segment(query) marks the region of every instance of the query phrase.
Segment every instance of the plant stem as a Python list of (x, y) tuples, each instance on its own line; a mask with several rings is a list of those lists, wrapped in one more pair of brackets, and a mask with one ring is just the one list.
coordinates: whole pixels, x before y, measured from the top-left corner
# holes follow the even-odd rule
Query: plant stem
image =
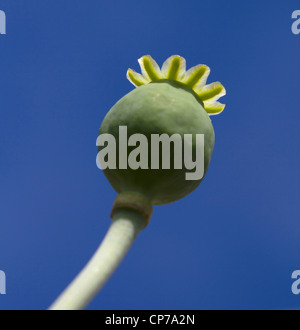
[(112, 223), (103, 241), (95, 254), (87, 265), (50, 308), (50, 310), (80, 310), (85, 308), (109, 279), (121, 262), (139, 233), (147, 224), (146, 220), (142, 215), (135, 211), (127, 209), (120, 209), (114, 213)]

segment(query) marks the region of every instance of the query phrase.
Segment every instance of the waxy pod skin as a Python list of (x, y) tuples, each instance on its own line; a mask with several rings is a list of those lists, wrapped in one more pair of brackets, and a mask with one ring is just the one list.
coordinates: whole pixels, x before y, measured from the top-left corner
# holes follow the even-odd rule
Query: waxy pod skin
[[(179, 134), (183, 142), (185, 134), (204, 134), (204, 176), (208, 169), (215, 143), (215, 135), (210, 115), (220, 114), (226, 106), (216, 101), (222, 96), (226, 94), (225, 88), (218, 82), (206, 85), (210, 70), (206, 65), (198, 65), (187, 71), (185, 59), (178, 55), (172, 56), (166, 60), (161, 69), (150, 55), (139, 58), (142, 74), (129, 69), (126, 76), (137, 88), (126, 95), (113, 106), (104, 119), (100, 129), (100, 134), (112, 134), (117, 142), (116, 150), (117, 166), (119, 162), (119, 126), (126, 126), (128, 137), (134, 134), (143, 134), (150, 141), (153, 134), (166, 134), (171, 137), (175, 134)], [(170, 169), (151, 169), (151, 156), (149, 145), (148, 169), (132, 169), (108, 168), (104, 169), (104, 173), (114, 189), (119, 193), (130, 192), (136, 192), (147, 198), (152, 205), (158, 205), (172, 203), (186, 196), (196, 189), (202, 181), (203, 177), (198, 180), (186, 180), (186, 173), (192, 170), (185, 168), (183, 159), (181, 169), (173, 168), (175, 163), (171, 162)], [(193, 156), (196, 152), (196, 140), (193, 139), (192, 146)], [(128, 153), (135, 148), (129, 146)], [(170, 157), (174, 158), (172, 147)], [(99, 152), (104, 147), (98, 146)]]

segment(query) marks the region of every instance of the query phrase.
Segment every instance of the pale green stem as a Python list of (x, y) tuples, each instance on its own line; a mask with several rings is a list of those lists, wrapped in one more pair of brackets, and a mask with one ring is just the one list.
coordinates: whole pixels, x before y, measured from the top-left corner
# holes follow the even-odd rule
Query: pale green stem
[(139, 233), (146, 225), (146, 221), (144, 217), (138, 213), (130, 210), (123, 209), (114, 213), (113, 221), (103, 241), (93, 257), (87, 265), (50, 308), (50, 310), (80, 310), (85, 308), (109, 279), (121, 262)]

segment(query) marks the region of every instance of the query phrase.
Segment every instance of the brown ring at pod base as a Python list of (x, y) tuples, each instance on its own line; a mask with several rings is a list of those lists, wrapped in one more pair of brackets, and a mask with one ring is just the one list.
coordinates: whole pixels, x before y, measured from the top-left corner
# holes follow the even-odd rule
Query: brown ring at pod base
[(153, 213), (153, 209), (152, 205), (148, 199), (142, 195), (134, 192), (123, 192), (116, 196), (113, 206), (111, 214), (111, 218), (113, 218), (116, 212), (121, 210), (124, 209), (128, 209), (137, 212), (143, 216), (146, 220), (146, 227), (149, 223), (151, 219), (151, 217)]

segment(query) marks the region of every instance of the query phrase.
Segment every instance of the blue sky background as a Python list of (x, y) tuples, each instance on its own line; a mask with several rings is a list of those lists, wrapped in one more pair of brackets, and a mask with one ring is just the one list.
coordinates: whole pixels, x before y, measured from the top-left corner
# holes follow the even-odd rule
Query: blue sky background
[(1, 0), (0, 7), (7, 14), (7, 35), (0, 35), (0, 267), (7, 274), (7, 296), (0, 295), (0, 309), (46, 309), (91, 257), (109, 227), (111, 207), (116, 194), (96, 165), (96, 140), (101, 122), (114, 103), (134, 88), (125, 78), (127, 67), (138, 69), (137, 58), (150, 53), (160, 65), (169, 55), (178, 54), (186, 58), (188, 67), (201, 63), (209, 65), (212, 70), (209, 82), (220, 80), (229, 94), (221, 100), (228, 105), (223, 114), (212, 118), (216, 134), (216, 144), (212, 161), (207, 177), (193, 194), (174, 204), (156, 207), (151, 224), (140, 235), (122, 265), (89, 308), (94, 309), (283, 309), (300, 307), (300, 297), (291, 294), (292, 272), (300, 267), (299, 175), (300, 161), (299, 137), (300, 113), (299, 65), (300, 35), (291, 34), (292, 12), (300, 7), (299, 0), (260, 1), (158, 0), (69, 1)]

